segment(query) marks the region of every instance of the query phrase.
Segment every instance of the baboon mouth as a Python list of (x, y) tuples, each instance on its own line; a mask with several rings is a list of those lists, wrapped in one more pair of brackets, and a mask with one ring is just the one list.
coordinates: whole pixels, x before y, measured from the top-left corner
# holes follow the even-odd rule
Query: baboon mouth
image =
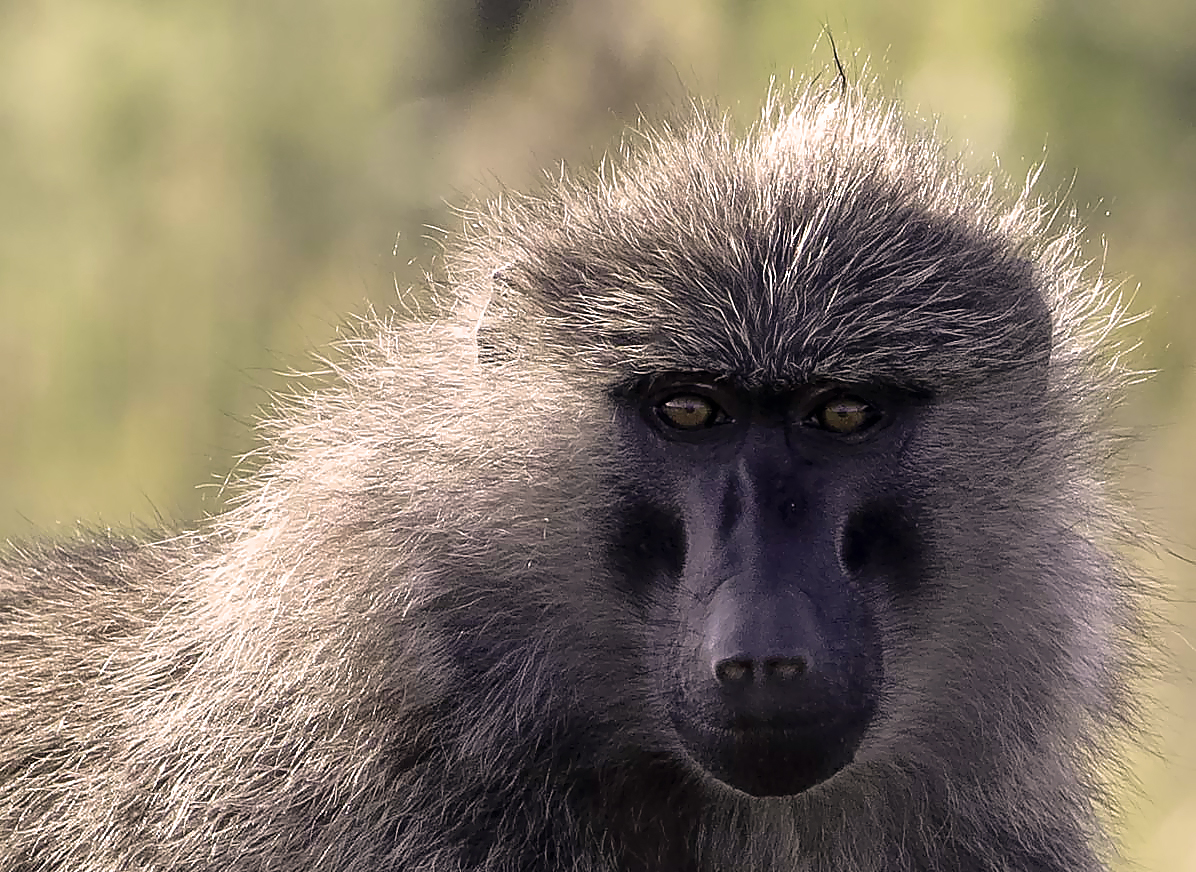
[(804, 724), (800, 727), (738, 724), (728, 728), (677, 724), (678, 734), (686, 753), (700, 768), (719, 781), (737, 790), (757, 797), (797, 795), (830, 778), (852, 762), (871, 717), (842, 717)]

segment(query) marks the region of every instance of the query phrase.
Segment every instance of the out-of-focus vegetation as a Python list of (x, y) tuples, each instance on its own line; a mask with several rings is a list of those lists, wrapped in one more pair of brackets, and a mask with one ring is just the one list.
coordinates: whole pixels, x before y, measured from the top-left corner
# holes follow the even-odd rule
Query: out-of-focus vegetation
[(746, 122), (756, 111), (770, 76), (810, 70), (831, 60), (823, 28), (830, 27), (851, 71), (875, 76), (920, 113), (931, 115), (979, 167), (998, 154), (1006, 174), (1021, 180), (1046, 156), (1041, 190), (1075, 203), (1090, 232), (1090, 254), (1155, 316), (1143, 326), (1139, 366), (1158, 370), (1124, 414), (1141, 433), (1123, 484), (1167, 548), (1143, 559), (1171, 585), (1160, 642), (1175, 662), (1159, 695), (1158, 751), (1131, 757), (1142, 790), (1127, 792), (1125, 869), (1196, 871), (1196, 748), (1187, 726), (1196, 720), (1194, 577), (1196, 549), (1196, 459), (1191, 432), (1196, 426), (1196, 302), (1187, 290), (1196, 268), (1196, 9), (1191, 0), (1010, 0), (909, 0), (901, 4), (791, 0), (295, 0), (284, 2), (133, 3), (123, 0), (0, 4), (0, 537), (72, 530), (76, 518), (116, 526), (183, 522), (220, 509), (223, 479), (254, 442), (251, 420), (290, 367), (305, 367), (305, 350), (333, 339), (345, 315), (390, 306), (433, 265), (439, 251), (427, 228), (456, 226), (451, 209), (505, 186), (527, 189), (545, 166), (591, 163), (637, 115), (698, 92)]

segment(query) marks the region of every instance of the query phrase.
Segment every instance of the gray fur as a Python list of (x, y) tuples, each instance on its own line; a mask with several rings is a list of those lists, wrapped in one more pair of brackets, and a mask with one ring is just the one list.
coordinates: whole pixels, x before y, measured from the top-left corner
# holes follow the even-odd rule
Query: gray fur
[[(1094, 872), (1105, 867), (1101, 778), (1129, 709), (1135, 589), (1111, 548), (1123, 524), (1105, 496), (1106, 413), (1128, 380), (1113, 333), (1125, 316), (1118, 295), (1084, 269), (1075, 230), (1027, 190), (1008, 198), (999, 180), (971, 178), (930, 135), (905, 133), (897, 109), (837, 83), (770, 100), (761, 121), (740, 139), (701, 112), (677, 129), (639, 130), (597, 175), (557, 181), (534, 197), (506, 196), (468, 217), (443, 279), (444, 316), (433, 323), (379, 320), (346, 345), (327, 385), (294, 402), (265, 428), (267, 460), (230, 511), (196, 531), (165, 538), (95, 534), (69, 542), (14, 545), (0, 567), (0, 868), (3, 872), (509, 870), (802, 870), (806, 872)], [(755, 800), (690, 770), (678, 777), (677, 747), (646, 666), (651, 627), (614, 584), (608, 550), (621, 503), (606, 483), (635, 461), (610, 433), (612, 393), (646, 375), (679, 370), (738, 375), (749, 384), (786, 385), (827, 378), (919, 384), (936, 400), (903, 459), (929, 546), (919, 604), (881, 614), (887, 677), (878, 717), (848, 768), (799, 796)], [(1035, 371), (1048, 379), (1042, 401), (1026, 399)]]

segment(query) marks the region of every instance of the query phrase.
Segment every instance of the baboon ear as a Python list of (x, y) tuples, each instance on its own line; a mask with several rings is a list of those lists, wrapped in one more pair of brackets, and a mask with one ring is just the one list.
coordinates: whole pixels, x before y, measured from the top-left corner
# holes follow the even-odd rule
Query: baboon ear
[(1023, 335), (1021, 343), (1028, 374), (1037, 390), (1046, 389), (1051, 362), (1054, 336), (1054, 324), (1053, 313), (1047, 299), (1036, 289), (1031, 289), (1022, 295), (1022, 329)]
[(462, 363), (475, 364), (484, 356), (480, 349), (479, 333), (492, 299), (489, 288), (480, 288), (469, 294), (462, 294), (453, 305), (450, 317), (446, 319), (444, 329), (451, 340), (451, 348), (459, 354), (459, 359)]
[(998, 369), (1026, 382), (1026, 388), (1036, 393), (1045, 389), (1051, 362), (1054, 333), (1053, 311), (1043, 291), (1044, 279), (1035, 264), (1020, 257), (1001, 264), (993, 273), (991, 284), (981, 292), (977, 300), (980, 311), (991, 318), (990, 352)]

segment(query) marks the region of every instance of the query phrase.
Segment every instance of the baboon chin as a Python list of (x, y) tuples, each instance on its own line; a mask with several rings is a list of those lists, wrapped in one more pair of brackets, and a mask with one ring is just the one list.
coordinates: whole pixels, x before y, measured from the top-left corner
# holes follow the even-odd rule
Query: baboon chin
[(1106, 412), (1128, 382), (1110, 325), (1126, 320), (1117, 294), (1083, 266), (1077, 231), (1021, 186), (971, 175), (928, 134), (908, 131), (896, 107), (839, 77), (769, 98), (758, 123), (743, 131), (697, 110), (687, 123), (644, 129), (599, 173), (564, 176), (530, 197), (507, 194), (470, 215), (435, 289), (441, 314), (432, 324), (382, 319), (345, 347), (335, 376), (264, 429), (267, 461), (229, 511), (189, 532), (17, 543), (0, 562), (0, 864), (1, 872), (449, 872), (727, 872), (1098, 872), (1111, 854), (1097, 764), (1113, 753), (1130, 718), (1138, 592), (1115, 547), (1126, 522), (1103, 495), (1111, 444)]

